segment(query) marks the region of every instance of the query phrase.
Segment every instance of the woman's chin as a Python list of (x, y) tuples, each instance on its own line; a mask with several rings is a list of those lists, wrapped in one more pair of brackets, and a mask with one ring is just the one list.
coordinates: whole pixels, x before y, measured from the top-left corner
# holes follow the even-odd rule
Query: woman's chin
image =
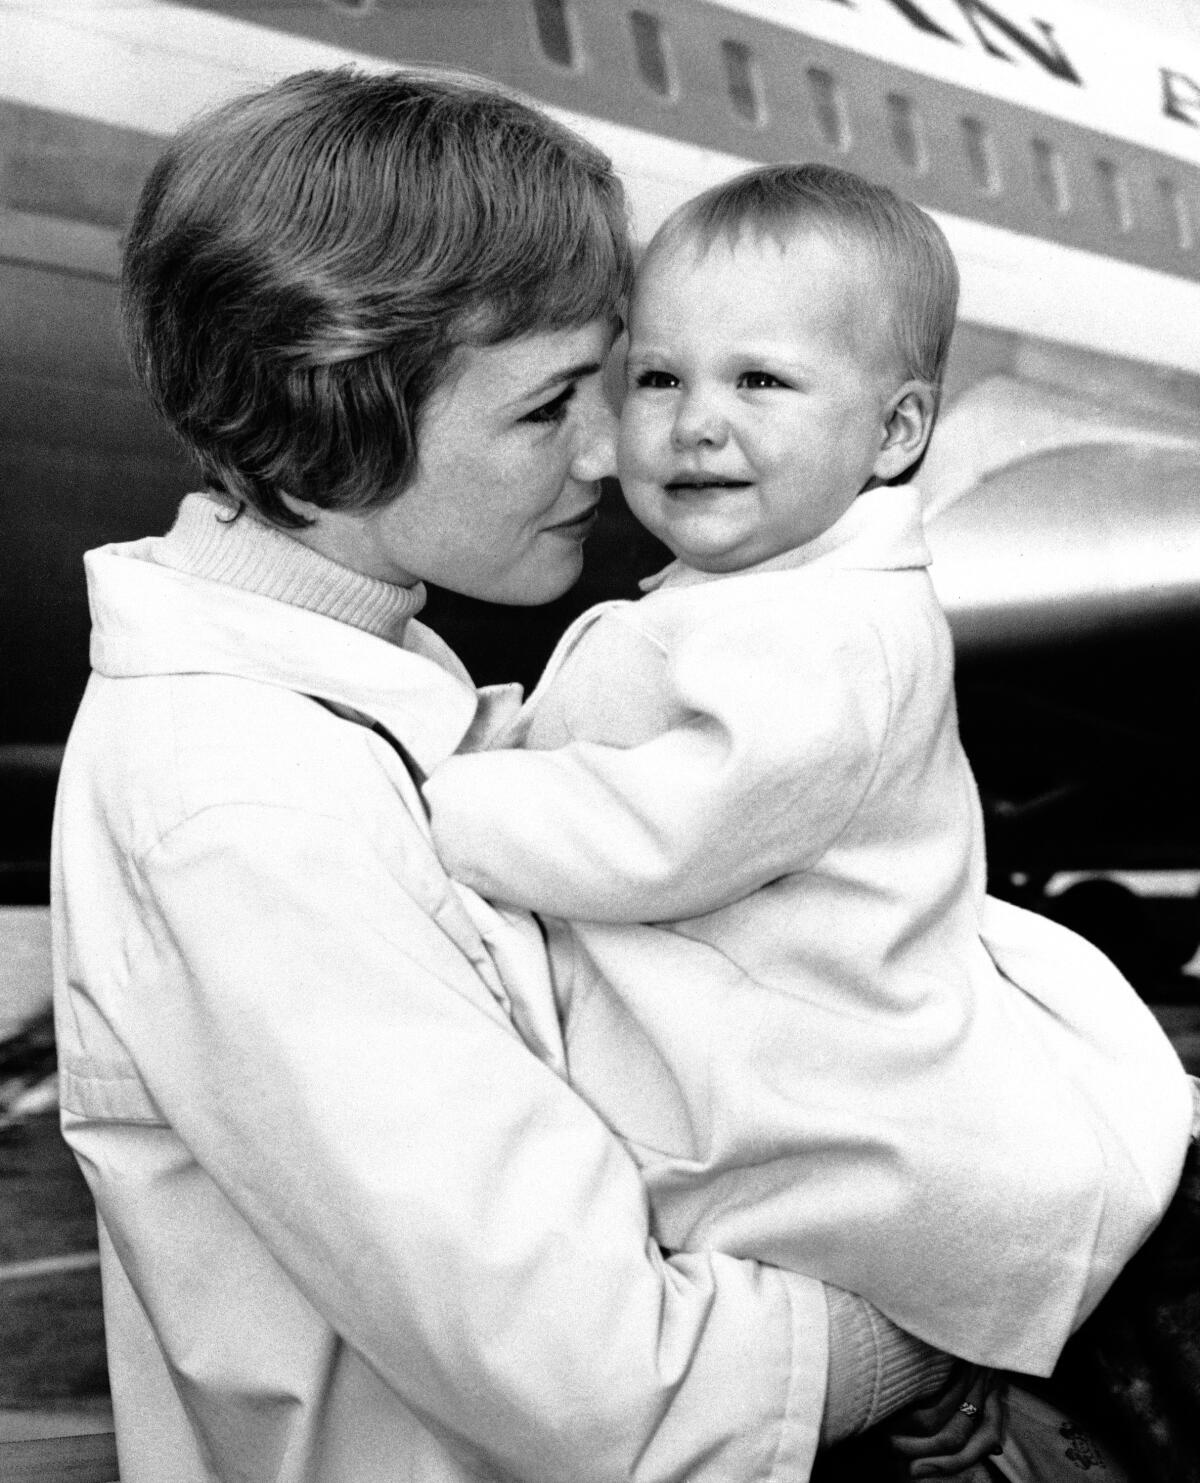
[(553, 582), (544, 582), (516, 589), (512, 593), (492, 600), (511, 606), (540, 606), (550, 603), (563, 596), (575, 586), (582, 574), (582, 562), (571, 573)]
[(547, 604), (566, 594), (579, 582), (583, 567), (582, 550), (578, 543), (573, 543), (573, 549), (565, 551), (555, 562), (541, 562), (527, 570), (521, 569), (512, 572), (503, 580), (479, 585), (472, 590), (460, 589), (464, 595), (499, 605), (531, 607)]

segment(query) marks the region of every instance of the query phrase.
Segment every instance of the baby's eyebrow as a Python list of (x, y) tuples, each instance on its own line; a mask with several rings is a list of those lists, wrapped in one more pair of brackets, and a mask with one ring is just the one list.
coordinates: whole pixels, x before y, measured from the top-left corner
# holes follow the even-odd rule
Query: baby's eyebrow
[(658, 374), (675, 374), (666, 361), (657, 357), (645, 357), (636, 359), (626, 358), (624, 371), (627, 378), (635, 377), (652, 372)]

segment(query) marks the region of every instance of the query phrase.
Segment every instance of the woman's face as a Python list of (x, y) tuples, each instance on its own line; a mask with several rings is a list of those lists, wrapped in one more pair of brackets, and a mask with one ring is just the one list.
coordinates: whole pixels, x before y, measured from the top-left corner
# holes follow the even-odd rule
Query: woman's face
[(539, 333), (490, 347), (462, 347), (454, 353), (447, 379), (427, 403), (418, 430), (419, 461), (415, 481), (387, 505), (365, 512), (320, 511), (315, 525), (297, 534), (301, 540), (352, 569), (395, 583), (425, 581), (469, 596), (503, 604), (534, 605), (548, 602), (574, 585), (582, 568), (582, 543), (593, 525), (600, 478), (614, 471), (615, 420), (604, 391), (603, 368), (616, 332), (609, 321), (596, 321), (583, 328)]

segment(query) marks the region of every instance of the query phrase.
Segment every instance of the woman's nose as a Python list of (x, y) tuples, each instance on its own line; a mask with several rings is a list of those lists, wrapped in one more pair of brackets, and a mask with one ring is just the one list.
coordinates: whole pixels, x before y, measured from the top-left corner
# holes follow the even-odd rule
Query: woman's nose
[(672, 430), (672, 442), (676, 448), (687, 449), (704, 446), (720, 447), (727, 439), (727, 426), (719, 409), (710, 398), (691, 393), (681, 399), (677, 407)]
[(606, 399), (602, 396), (596, 399), (581, 426), (571, 468), (572, 475), (581, 482), (589, 482), (614, 475), (616, 471), (616, 455), (617, 421)]

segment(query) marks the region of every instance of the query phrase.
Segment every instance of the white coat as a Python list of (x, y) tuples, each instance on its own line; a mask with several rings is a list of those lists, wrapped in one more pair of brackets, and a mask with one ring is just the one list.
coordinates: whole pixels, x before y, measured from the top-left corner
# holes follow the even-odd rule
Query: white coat
[(1048, 921), (987, 901), (978, 795), (956, 731), (950, 635), (925, 570), (929, 560), (914, 490), (869, 490), (817, 541), (748, 571), (712, 577), (677, 566), (640, 602), (601, 605), (567, 632), (512, 734), (528, 747), (451, 757), (427, 786), (438, 849), (454, 875), (486, 895), (564, 917), (550, 937), (572, 1081), (636, 1152), (650, 1191), (657, 1236), (669, 1249), (721, 1249), (813, 1274), (864, 1296), (910, 1333), (981, 1364), (1042, 1374), (1159, 1218), (1175, 1188), (1191, 1126), (1190, 1087), (1176, 1056), (1148, 1010), (1099, 952)]
[[(481, 1483), (647, 1483), (806, 1479), (818, 1438), (826, 1375), (826, 1308), (819, 1283), (721, 1255), (665, 1258), (650, 1237), (644, 1187), (630, 1156), (551, 1067), (563, 1059), (537, 930), (452, 886), (436, 860), (410, 775), (386, 741), (308, 698), (316, 695), (381, 721), (428, 770), (460, 744), (477, 700), (453, 656), (417, 623), (402, 649), (337, 621), (156, 564), (149, 541), (89, 555), (94, 671), (65, 755), (54, 835), (54, 925), (63, 1124), (97, 1201), (112, 1383), (122, 1483)], [(514, 1030), (514, 1013), (546, 1053), (538, 1060)]]

